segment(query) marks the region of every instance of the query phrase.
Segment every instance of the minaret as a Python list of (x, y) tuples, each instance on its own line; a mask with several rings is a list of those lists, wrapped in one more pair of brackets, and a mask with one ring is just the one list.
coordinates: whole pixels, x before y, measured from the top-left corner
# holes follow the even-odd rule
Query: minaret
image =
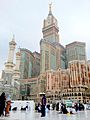
[(16, 64), (13, 74), (13, 79), (16, 80), (17, 78), (17, 81), (20, 77), (20, 71), (19, 67), (20, 69), (20, 64), (21, 56), (20, 49), (16, 54)]
[(13, 70), (12, 83), (11, 83), (13, 87), (15, 83), (15, 82), (19, 85), (17, 81), (18, 80), (20, 79), (20, 71), (19, 67), (20, 69), (20, 64), (21, 56), (20, 49), (16, 54), (16, 65), (14, 71)]
[(15, 39), (13, 34), (13, 37), (11, 41), (9, 43), (9, 49), (7, 62), (5, 64), (5, 72), (12, 72), (13, 71), (14, 63), (13, 64), (14, 57), (14, 53), (16, 45)]

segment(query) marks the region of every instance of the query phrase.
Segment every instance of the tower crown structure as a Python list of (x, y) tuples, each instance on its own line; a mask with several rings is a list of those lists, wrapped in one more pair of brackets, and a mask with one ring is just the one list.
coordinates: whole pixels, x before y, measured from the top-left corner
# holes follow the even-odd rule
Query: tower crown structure
[(44, 39), (49, 42), (51, 43), (55, 42), (59, 42), (59, 33), (58, 35), (59, 29), (57, 19), (53, 16), (52, 11), (52, 4), (49, 4), (49, 13), (46, 19), (44, 19), (42, 31), (43, 33), (43, 39)]

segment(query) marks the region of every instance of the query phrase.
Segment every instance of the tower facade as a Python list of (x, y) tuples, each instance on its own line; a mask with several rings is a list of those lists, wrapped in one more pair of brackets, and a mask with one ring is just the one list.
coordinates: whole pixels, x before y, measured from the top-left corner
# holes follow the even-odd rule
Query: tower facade
[(35, 60), (34, 59), (33, 53), (27, 49), (21, 48), (20, 49), (21, 56), (20, 67), (20, 78), (22, 79), (26, 79), (31, 78), (33, 73), (32, 74), (33, 70), (33, 65)]
[[(40, 61), (41, 59), (40, 64), (40, 72), (43, 73), (47, 70), (52, 70), (50, 69), (56, 70), (61, 67), (64, 67), (65, 69), (65, 56), (63, 57), (64, 59), (61, 59), (61, 58), (64, 54), (62, 53), (65, 53), (65, 49), (64, 48), (59, 42), (59, 33), (58, 35), (59, 29), (57, 20), (53, 15), (51, 9), (51, 3), (49, 6), (49, 10), (48, 17), (44, 20), (43, 25), (42, 31), (43, 35), (43, 39), (41, 39), (40, 44), (40, 49), (41, 57)], [(63, 62), (61, 61), (63, 60)], [(61, 65), (62, 64), (64, 65)]]
[(42, 31), (43, 35), (43, 39), (44, 39), (48, 42), (53, 43), (54, 42), (58, 42), (59, 44), (59, 33), (58, 35), (59, 29), (57, 19), (53, 16), (51, 8), (51, 4), (49, 4), (49, 12), (48, 17), (44, 20), (43, 25)]
[(67, 45), (66, 46), (66, 51), (67, 63), (71, 62), (69, 61), (78, 60), (85, 60), (86, 62), (86, 46), (84, 42), (78, 42), (76, 41), (71, 43)]
[(39, 53), (35, 51), (34, 53), (33, 51), (33, 53), (35, 60), (33, 66), (33, 77), (36, 77), (40, 75), (40, 53)]

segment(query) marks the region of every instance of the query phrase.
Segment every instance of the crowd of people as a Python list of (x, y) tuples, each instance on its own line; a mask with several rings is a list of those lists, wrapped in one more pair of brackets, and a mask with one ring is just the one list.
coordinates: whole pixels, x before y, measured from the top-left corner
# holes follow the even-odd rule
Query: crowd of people
[(10, 97), (9, 99), (7, 95), (7, 98), (4, 92), (0, 95), (0, 116), (8, 116), (9, 114), (10, 109), (11, 105), (11, 101)]
[[(59, 111), (59, 113), (67, 114), (68, 113), (73, 114), (73, 108), (76, 112), (79, 111), (84, 110), (84, 105), (79, 102), (80, 103), (75, 103), (74, 106), (70, 107), (70, 108), (69, 110), (67, 106), (66, 105), (66, 104), (58, 102), (57, 103), (53, 102), (55, 103), (49, 103), (51, 102), (46, 103), (46, 98), (45, 94), (42, 94), (42, 97), (41, 102), (36, 105), (35, 106), (35, 110), (40, 113), (41, 113), (41, 117), (45, 117), (47, 111), (52, 110), (50, 109), (54, 110)], [(9, 113), (11, 106), (11, 99), (7, 97), (6, 96), (4, 92), (0, 95), (0, 116), (8, 116), (9, 114)], [(25, 108), (21, 107), (21, 110), (25, 110), (29, 107), (27, 105)], [(16, 111), (16, 107), (11, 110), (15, 109)]]
[(45, 117), (47, 110), (49, 111), (50, 110), (55, 110), (60, 112), (58, 113), (65, 114), (69, 114), (67, 113), (72, 114), (73, 114), (77, 112), (78, 111), (84, 110), (85, 109), (83, 104), (79, 102), (80, 103), (74, 103), (74, 105), (69, 107), (64, 103), (59, 102), (55, 103), (49, 103), (49, 101), (46, 105), (46, 98), (44, 94), (41, 101), (41, 103), (39, 103), (36, 105), (35, 106), (35, 110), (40, 113), (41, 113), (41, 117)]

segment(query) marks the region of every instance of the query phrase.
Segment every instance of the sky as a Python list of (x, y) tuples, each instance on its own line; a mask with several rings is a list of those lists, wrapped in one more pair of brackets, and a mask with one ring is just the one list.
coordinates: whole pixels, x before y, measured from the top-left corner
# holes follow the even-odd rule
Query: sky
[(90, 0), (0, 0), (0, 73), (4, 68), (4, 64), (7, 60), (9, 43), (11, 40), (13, 36), (14, 33), (15, 37), (15, 40), (17, 44), (15, 53), (17, 51), (19, 47), (24, 48), (26, 48), (33, 52), (34, 51), (40, 52), (40, 46), (39, 44), (42, 37), (43, 39), (42, 30), (43, 24), (43, 20), (47, 18), (49, 9), (48, 8), (50, 3), (52, 2), (52, 11), (53, 15), (57, 18), (58, 22), (60, 39), (60, 43), (65, 46), (65, 45), (75, 41), (85, 42), (86, 43), (86, 47), (87, 59), (90, 59), (90, 34)]

